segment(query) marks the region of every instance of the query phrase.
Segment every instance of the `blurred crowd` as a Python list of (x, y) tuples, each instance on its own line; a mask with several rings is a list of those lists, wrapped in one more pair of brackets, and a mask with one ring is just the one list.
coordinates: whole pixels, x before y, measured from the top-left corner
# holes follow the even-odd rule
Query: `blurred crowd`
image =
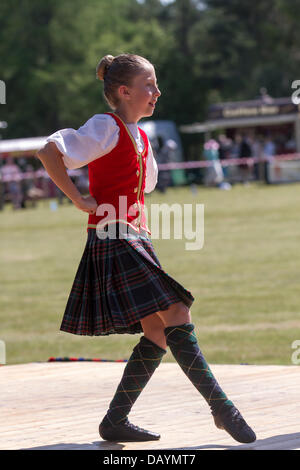
[[(15, 158), (8, 156), (0, 160), (0, 210), (3, 209), (5, 203), (10, 202), (14, 209), (23, 209), (34, 206), (38, 200), (48, 198), (57, 198), (58, 203), (61, 204), (65, 196), (46, 174), (35, 157), (19, 158)], [(83, 193), (88, 192), (88, 168), (84, 168), (76, 172), (71, 177), (74, 181), (79, 189)]]
[[(275, 138), (270, 134), (263, 135), (257, 135), (250, 133), (236, 133), (233, 139), (223, 134), (219, 135), (216, 139), (210, 139), (205, 142), (203, 153), (204, 159), (211, 162), (205, 173), (204, 184), (209, 185), (217, 185), (228, 188), (228, 182), (238, 181), (246, 183), (252, 180), (267, 180), (267, 173), (266, 169), (269, 162), (273, 160), (276, 155), (296, 152), (296, 144), (293, 138), (283, 140)], [(244, 158), (254, 158), (259, 160), (251, 163), (245, 161), (235, 165), (225, 165), (226, 160)]]
[[(237, 182), (247, 183), (252, 180), (267, 180), (266, 166), (276, 155), (296, 152), (296, 144), (292, 138), (283, 140), (273, 138), (270, 133), (263, 136), (247, 133), (236, 133), (232, 139), (223, 133), (216, 138), (209, 139), (204, 143), (203, 152), (203, 158), (210, 164), (204, 169), (202, 181), (206, 186), (216, 186), (222, 189), (230, 189), (232, 183)], [(20, 209), (35, 205), (37, 200), (47, 198), (57, 198), (58, 203), (62, 203), (65, 196), (57, 187), (46, 174), (35, 157), (14, 158), (8, 155), (0, 160), (0, 211), (6, 202), (11, 202), (14, 209)], [(176, 153), (179, 145), (172, 139), (166, 139), (158, 136), (150, 142), (158, 165), (176, 161)], [(83, 194), (88, 193), (88, 167), (68, 173)], [(172, 185), (172, 178), (170, 170), (159, 171), (156, 189), (164, 193)], [(255, 157), (261, 160), (262, 164), (243, 162), (233, 165), (223, 165), (227, 160)]]
[[(46, 174), (39, 162), (34, 156), (30, 157), (12, 157), (8, 155), (0, 159), (0, 210), (3, 209), (5, 203), (10, 202), (14, 209), (23, 209), (34, 206), (38, 200), (48, 198), (56, 198), (60, 205), (66, 197)], [(159, 136), (151, 142), (154, 155), (158, 163), (167, 163), (174, 160), (174, 153), (177, 148), (177, 143), (171, 139), (164, 139)], [(69, 175), (74, 182), (81, 193), (86, 195), (89, 185), (87, 165), (79, 170), (68, 171)], [(161, 171), (158, 176), (157, 189), (162, 192), (165, 192), (168, 186), (172, 184), (171, 171)]]

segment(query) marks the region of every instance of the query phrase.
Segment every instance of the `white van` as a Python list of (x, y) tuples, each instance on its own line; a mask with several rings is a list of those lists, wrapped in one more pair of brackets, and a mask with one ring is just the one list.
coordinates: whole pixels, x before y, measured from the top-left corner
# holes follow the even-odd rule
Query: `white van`
[[(166, 160), (162, 160), (159, 155), (162, 148), (168, 146), (170, 143), (170, 150), (168, 153), (168, 162), (184, 162), (182, 144), (180, 136), (175, 123), (173, 121), (165, 120), (145, 120), (138, 124), (147, 134), (151, 143), (157, 163), (166, 163)], [(170, 173), (171, 185), (181, 185), (186, 183), (185, 171), (181, 169), (176, 170), (171, 170)]]

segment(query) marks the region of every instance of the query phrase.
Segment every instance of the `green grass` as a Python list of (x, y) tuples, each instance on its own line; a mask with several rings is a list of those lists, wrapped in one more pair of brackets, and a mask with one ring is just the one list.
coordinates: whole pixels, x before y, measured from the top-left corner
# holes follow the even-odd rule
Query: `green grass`
[[(299, 288), (300, 252), (299, 185), (263, 186), (254, 184), (246, 187), (237, 184), (230, 192), (200, 187), (195, 195), (188, 188), (170, 188), (166, 194), (155, 192), (147, 196), (146, 202), (149, 209), (151, 203), (205, 204), (205, 239), (203, 249), (196, 251), (186, 251), (185, 246), (186, 240), (153, 240), (154, 247), (165, 270), (194, 294), (195, 301), (192, 307), (192, 315), (201, 348), (210, 363), (291, 364), (292, 342), (300, 337), (300, 295)], [(37, 208), (15, 211), (8, 207), (1, 213), (0, 318), (0, 338), (6, 342), (7, 364), (22, 363), (33, 361), (45, 361), (51, 356), (99, 357), (107, 359), (128, 358), (132, 348), (138, 341), (138, 335), (114, 335), (107, 337), (82, 337), (60, 332), (59, 327), (69, 292), (85, 245), (87, 216), (66, 202), (55, 211), (50, 210), (49, 201), (42, 201)], [(164, 360), (173, 361), (169, 351)]]

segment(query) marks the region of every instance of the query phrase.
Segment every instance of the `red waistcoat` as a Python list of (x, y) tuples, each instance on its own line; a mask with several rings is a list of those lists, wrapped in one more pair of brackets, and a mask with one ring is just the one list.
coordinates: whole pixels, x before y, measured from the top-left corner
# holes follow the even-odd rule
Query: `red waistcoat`
[(137, 148), (136, 142), (125, 124), (119, 117), (112, 113), (106, 113), (114, 118), (120, 129), (118, 142), (115, 148), (109, 153), (99, 158), (88, 164), (89, 176), (89, 189), (90, 193), (96, 200), (98, 204), (97, 214), (89, 215), (88, 228), (99, 228), (108, 224), (121, 221), (129, 225), (138, 232), (142, 229), (150, 233), (147, 226), (144, 208), (144, 194), (146, 170), (146, 163), (148, 151), (148, 140), (147, 136), (143, 130), (139, 128), (144, 144), (144, 150), (140, 153)]

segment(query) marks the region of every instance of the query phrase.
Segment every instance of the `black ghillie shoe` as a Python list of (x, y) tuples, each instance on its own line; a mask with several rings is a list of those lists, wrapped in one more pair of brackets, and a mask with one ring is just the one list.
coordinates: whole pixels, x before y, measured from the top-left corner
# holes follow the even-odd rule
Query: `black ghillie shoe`
[(112, 425), (105, 423), (102, 421), (99, 426), (99, 433), (101, 438), (108, 441), (123, 442), (131, 442), (160, 440), (160, 435), (156, 433), (148, 431), (132, 424), (127, 420), (122, 423), (117, 425)]
[(223, 429), (229, 433), (236, 441), (243, 443), (251, 443), (256, 440), (256, 436), (253, 430), (251, 429), (243, 418), (238, 409), (232, 406), (230, 409), (223, 413), (218, 414), (213, 416), (215, 424), (219, 429)]

